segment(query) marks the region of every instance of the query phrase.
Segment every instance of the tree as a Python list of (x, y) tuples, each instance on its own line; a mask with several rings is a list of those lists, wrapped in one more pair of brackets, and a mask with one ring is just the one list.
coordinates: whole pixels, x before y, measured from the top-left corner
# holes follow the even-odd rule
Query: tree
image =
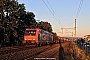
[[(15, 39), (11, 37), (16, 37), (16, 35), (13, 35), (14, 33), (19, 34), (15, 32), (19, 32), (18, 31), (17, 29), (21, 29), (21, 27), (19, 23), (18, 22), (22, 23), (20, 22), (22, 22), (19, 17), (20, 17), (25, 14), (26, 14), (25, 8), (24, 4), (17, 4), (19, 3), (15, 0), (0, 0), (0, 4), (1, 2), (0, 7), (0, 12), (2, 20), (1, 19), (0, 24), (4, 29), (4, 34), (7, 35), (10, 41), (10, 45), (12, 45)], [(5, 42), (7, 40), (6, 38)]]
[(52, 27), (50, 23), (41, 21), (41, 22), (38, 23), (38, 27), (47, 31), (52, 32)]
[(9, 42), (9, 45), (13, 45), (22, 44), (22, 42), (24, 39), (23, 40), (24, 36), (24, 32), (26, 28), (34, 28), (38, 27), (47, 31), (52, 32), (52, 28), (51, 24), (47, 22), (43, 22), (37, 23), (35, 19), (33, 18), (35, 18), (35, 14), (32, 12), (26, 12), (25, 9), (26, 11), (24, 4), (22, 4), (24, 3), (20, 4), (15, 0), (0, 0), (0, 27), (3, 27), (1, 28), (0, 28), (0, 32), (4, 32), (1, 34), (0, 35), (4, 37), (3, 40), (4, 41), (3, 44), (8, 44)]
[(24, 21), (26, 25), (26, 29), (27, 27), (34, 28), (36, 27), (36, 20), (34, 18), (35, 16), (33, 12), (27, 12), (23, 21)]
[(51, 33), (56, 36), (57, 36), (57, 33), (53, 32)]

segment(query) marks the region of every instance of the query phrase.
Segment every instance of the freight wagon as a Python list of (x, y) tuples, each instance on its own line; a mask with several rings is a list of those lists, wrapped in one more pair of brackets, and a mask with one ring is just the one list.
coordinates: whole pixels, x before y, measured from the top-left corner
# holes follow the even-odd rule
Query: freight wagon
[(59, 36), (53, 35), (53, 43), (56, 43), (54, 44), (59, 43)]

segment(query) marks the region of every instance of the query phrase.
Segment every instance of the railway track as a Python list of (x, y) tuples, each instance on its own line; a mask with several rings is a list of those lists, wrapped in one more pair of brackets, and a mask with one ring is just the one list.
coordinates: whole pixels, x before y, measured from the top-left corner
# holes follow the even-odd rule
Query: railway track
[(40, 59), (48, 59), (51, 60), (49, 59), (57, 60), (57, 58), (52, 56), (55, 56), (53, 55), (59, 52), (58, 49), (59, 51), (59, 46), (58, 46), (54, 48), (41, 53), (39, 55), (33, 58), (35, 59), (39, 58)]
[[(9, 48), (7, 49), (15, 49), (18, 51), (15, 51), (9, 52), (5, 54), (6, 53), (2, 53), (0, 56), (0, 59), (5, 60), (41, 60), (46, 59), (51, 60), (49, 59), (58, 60), (63, 57), (60, 57), (60, 51), (61, 53), (60, 49), (60, 45), (58, 44), (52, 44), (54, 45), (49, 45), (38, 47), (36, 47), (26, 46), (26, 48), (20, 47), (21, 48), (17, 47)], [(61, 44), (63, 45), (62, 46), (64, 49), (64, 53), (62, 53), (66, 55), (64, 55), (65, 59), (70, 56), (67, 55), (68, 50), (67, 52), (67, 49), (70, 44), (70, 42), (65, 42)], [(22, 50), (17, 50), (19, 49), (17, 48), (21, 49)]]
[(44, 51), (49, 49), (50, 47), (50, 49), (55, 47), (57, 44), (56, 44), (51, 47), (50, 45), (38, 47), (39, 48), (35, 47), (31, 49), (32, 48), (28, 49), (29, 48), (25, 49), (27, 48), (23, 48), (23, 50), (11, 52), (7, 54), (2, 54), (0, 55), (0, 59), (1, 59), (5, 60), (3, 59), (8, 60), (22, 60), (28, 57), (30, 57), (35, 56), (35, 55), (40, 53)]
[(0, 55), (11, 53), (19, 51), (28, 50), (26, 49), (38, 48), (35, 46), (26, 45), (22, 46), (15, 46), (5, 47), (1, 47), (0, 50)]
[[(59, 56), (60, 48), (61, 48), (59, 44), (57, 46), (53, 47), (51, 47), (42, 51), (38, 52), (35, 54), (31, 56), (24, 59), (25, 60), (42, 60), (44, 59), (53, 60), (51, 59), (56, 60), (60, 60), (58, 59), (62, 57)], [(64, 48), (70, 44), (70, 42), (66, 43), (68, 42), (64, 43), (61, 43), (64, 45), (62, 45)], [(64, 53), (63, 52), (63, 54), (64, 54)]]
[[(30, 57), (26, 58), (25, 60), (33, 60), (38, 57), (39, 58), (49, 57), (52, 56), (52, 53), (54, 54), (55, 53), (55, 51), (57, 51), (59, 47), (59, 45), (56, 46), (55, 44), (54, 46), (50, 46), (50, 47), (41, 51), (36, 52), (35, 54)], [(57, 49), (57, 50), (56, 50)]]

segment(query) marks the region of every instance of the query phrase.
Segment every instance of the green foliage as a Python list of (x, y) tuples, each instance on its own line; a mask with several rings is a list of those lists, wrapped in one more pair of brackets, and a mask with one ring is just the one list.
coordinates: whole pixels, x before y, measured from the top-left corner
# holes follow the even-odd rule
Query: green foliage
[(50, 23), (41, 21), (41, 22), (38, 23), (38, 27), (47, 31), (52, 32), (52, 25), (51, 27)]
[(21, 45), (24, 39), (23, 40), (24, 34), (24, 32), (26, 28), (31, 27), (29, 28), (34, 28), (38, 27), (47, 31), (52, 32), (52, 25), (51, 27), (50, 23), (46, 22), (43, 22), (37, 23), (35, 19), (33, 18), (35, 18), (35, 14), (32, 12), (26, 12), (25, 9), (26, 11), (24, 4), (20, 4), (15, 0), (0, 0), (0, 33), (1, 31), (0, 36), (2, 36), (2, 38), (0, 38), (0, 44), (3, 45)]
[(51, 33), (57, 36), (58, 35), (54, 32)]

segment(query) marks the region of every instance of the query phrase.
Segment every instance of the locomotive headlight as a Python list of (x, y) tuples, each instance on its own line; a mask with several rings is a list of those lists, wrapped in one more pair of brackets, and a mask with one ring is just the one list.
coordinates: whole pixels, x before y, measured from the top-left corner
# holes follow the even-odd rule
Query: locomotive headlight
[(34, 38), (33, 40), (35, 40)]
[(27, 40), (26, 38), (25, 40)]

